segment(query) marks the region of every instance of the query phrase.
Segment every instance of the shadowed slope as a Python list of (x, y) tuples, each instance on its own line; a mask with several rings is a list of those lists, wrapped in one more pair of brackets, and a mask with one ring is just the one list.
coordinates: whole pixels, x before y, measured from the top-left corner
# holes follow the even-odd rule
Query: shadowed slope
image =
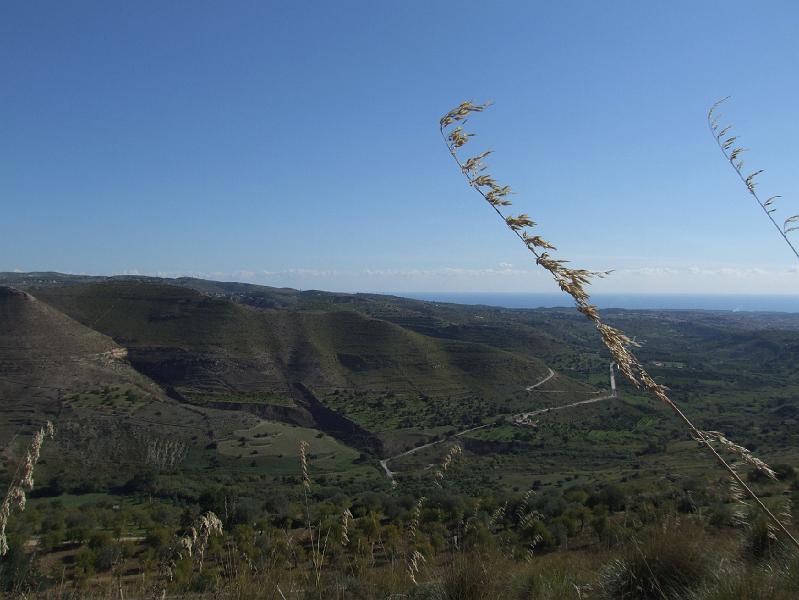
[(273, 393), (291, 395), (293, 383), (302, 383), (312, 389), (405, 390), (428, 394), (499, 393), (537, 379), (547, 370), (539, 360), (479, 344), (431, 338), (351, 310), (290, 310), (258, 309), (176, 286), (120, 281), (35, 290), (34, 294), (83, 323), (106, 334), (129, 348), (131, 363), (141, 371), (184, 397), (193, 398), (209, 395)]

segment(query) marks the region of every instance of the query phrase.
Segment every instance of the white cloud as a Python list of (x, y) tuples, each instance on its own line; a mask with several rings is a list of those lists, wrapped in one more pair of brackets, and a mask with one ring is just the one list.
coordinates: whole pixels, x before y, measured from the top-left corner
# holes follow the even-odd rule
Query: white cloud
[[(557, 292), (557, 287), (548, 273), (532, 264), (523, 268), (515, 267), (509, 263), (500, 263), (496, 266), (476, 267), (460, 266), (345, 269), (322, 269), (299, 267), (280, 269), (243, 269), (228, 271), (171, 271), (145, 272), (138, 269), (129, 269), (123, 274), (180, 277), (186, 276), (216, 280), (249, 282), (279, 287), (311, 288), (335, 291), (414, 292), (428, 291), (475, 292)], [(799, 294), (799, 267), (792, 265), (779, 266), (681, 265), (667, 264), (638, 266), (614, 270), (606, 279), (595, 279), (591, 287), (593, 291), (607, 293), (697, 293)]]
[(725, 265), (694, 265), (684, 266), (650, 266), (620, 269), (614, 272), (608, 280), (597, 283), (595, 287), (599, 290), (607, 292), (701, 293), (787, 294), (799, 294), (799, 268), (792, 266), (748, 266), (744, 267)]

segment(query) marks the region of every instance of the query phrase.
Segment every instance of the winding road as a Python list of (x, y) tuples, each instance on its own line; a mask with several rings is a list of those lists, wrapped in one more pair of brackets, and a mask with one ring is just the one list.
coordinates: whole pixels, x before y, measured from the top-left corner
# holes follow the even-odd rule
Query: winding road
[(512, 419), (514, 423), (522, 425), (530, 424), (529, 421), (532, 417), (556, 411), (583, 405), (590, 404), (605, 400), (611, 399), (616, 397), (615, 392), (607, 395), (591, 398), (565, 405), (547, 408), (529, 412), (513, 415)]
[(387, 463), (392, 460), (415, 453), (422, 450), (474, 431), (492, 426), (496, 423), (488, 423), (479, 426), (463, 430), (453, 435), (422, 445), (388, 458), (379, 461), (387, 476), (394, 483), (396, 483), (394, 479), (394, 472), (388, 468)]
[(526, 391), (531, 391), (550, 380), (551, 378), (555, 376), (555, 371), (548, 367), (549, 374), (543, 379), (532, 385), (525, 388)]
[[(520, 413), (510, 416), (509, 420), (518, 425), (529, 425), (532, 417), (555, 411), (598, 402), (614, 398), (617, 396), (614, 370), (613, 369), (614, 363), (610, 363), (610, 377), (611, 393), (606, 395), (587, 399), (560, 406), (546, 408), (533, 411)], [(467, 429), (441, 439), (433, 441), (379, 461), (387, 477), (396, 485), (395, 474), (388, 466), (389, 462), (464, 435), (471, 432), (496, 425), (496, 421)], [(534, 384), (525, 388), (526, 391), (531, 391), (553, 378), (556, 374), (550, 367), (547, 376)]]

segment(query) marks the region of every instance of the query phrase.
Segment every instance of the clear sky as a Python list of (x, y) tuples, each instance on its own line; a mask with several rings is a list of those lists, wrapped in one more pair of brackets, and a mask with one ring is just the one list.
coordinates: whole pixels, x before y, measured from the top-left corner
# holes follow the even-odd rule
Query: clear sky
[(714, 99), (732, 95), (725, 110), (750, 151), (748, 165), (766, 169), (760, 184), (765, 194), (783, 194), (783, 216), (799, 212), (799, 101), (799, 2), (780, 2), (443, 2), (201, 1), (71, 2), (3, 1), (0, 12), (0, 270), (183, 275), (345, 291), (552, 291), (552, 283), (530, 263), (529, 255), (461, 179), (438, 136), (437, 118), (463, 99), (495, 101), (492, 111), (473, 119), (473, 150), (493, 148), (493, 175), (516, 188), (515, 205), (540, 223), (540, 233), (558, 245), (561, 256), (587, 268), (617, 270), (597, 291), (799, 293), (799, 266), (724, 162), (706, 129), (705, 112)]

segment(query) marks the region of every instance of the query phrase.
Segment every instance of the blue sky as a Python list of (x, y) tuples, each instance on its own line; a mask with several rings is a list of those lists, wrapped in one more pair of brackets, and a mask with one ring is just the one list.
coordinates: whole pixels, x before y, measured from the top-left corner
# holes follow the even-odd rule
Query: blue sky
[(552, 284), (458, 175), (438, 136), (437, 118), (463, 99), (495, 101), (492, 109), (469, 123), (478, 134), (471, 149), (493, 148), (492, 173), (516, 189), (515, 205), (540, 223), (540, 233), (558, 245), (561, 256), (588, 268), (617, 270), (595, 289), (610, 292), (696, 292), (799, 293), (799, 268), (715, 148), (704, 123), (707, 107), (720, 96), (733, 96), (725, 111), (750, 149), (749, 166), (766, 169), (760, 184), (765, 194), (781, 193), (785, 216), (799, 212), (796, 190), (799, 129), (799, 4), (792, 2), (458, 2), (34, 2), (4, 2), (0, 8), (0, 270), (54, 270), (78, 273), (188, 274), (296, 287), (352, 291), (552, 291)]

